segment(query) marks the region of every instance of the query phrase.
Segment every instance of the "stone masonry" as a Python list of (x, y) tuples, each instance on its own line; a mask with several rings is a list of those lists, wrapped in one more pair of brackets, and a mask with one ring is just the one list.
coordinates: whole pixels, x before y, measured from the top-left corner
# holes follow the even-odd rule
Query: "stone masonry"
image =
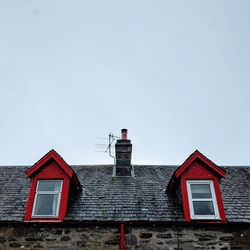
[[(125, 224), (125, 249), (132, 250), (176, 250), (207, 249), (236, 250), (250, 250), (250, 225), (235, 225), (231, 224), (205, 225), (168, 224), (164, 225), (148, 224), (143, 224), (139, 225), (133, 224)], [(0, 224), (0, 250), (19, 249), (61, 249), (65, 250), (86, 249), (100, 250), (104, 249), (111, 250), (115, 250), (119, 249), (120, 233), (120, 224), (99, 224), (93, 225), (74, 223), (18, 223)]]

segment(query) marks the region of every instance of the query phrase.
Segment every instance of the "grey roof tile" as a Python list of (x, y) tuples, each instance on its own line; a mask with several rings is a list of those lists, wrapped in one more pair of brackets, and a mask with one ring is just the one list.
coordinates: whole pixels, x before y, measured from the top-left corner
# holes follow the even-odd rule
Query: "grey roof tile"
[[(76, 221), (159, 221), (184, 221), (181, 205), (179, 203), (176, 196), (167, 192), (165, 188), (177, 166), (148, 166), (134, 165), (135, 177), (112, 177), (113, 165), (98, 165), (96, 166), (70, 166), (74, 169), (83, 188), (79, 191), (71, 196), (68, 211), (65, 220)], [(26, 203), (29, 190), (30, 180), (25, 178), (25, 171), (30, 167), (20, 166), (2, 166), (0, 169), (0, 221), (23, 221)], [(221, 188), (223, 201), (227, 218), (231, 222), (250, 222), (250, 167), (223, 167), (226, 172), (226, 177), (221, 180)]]

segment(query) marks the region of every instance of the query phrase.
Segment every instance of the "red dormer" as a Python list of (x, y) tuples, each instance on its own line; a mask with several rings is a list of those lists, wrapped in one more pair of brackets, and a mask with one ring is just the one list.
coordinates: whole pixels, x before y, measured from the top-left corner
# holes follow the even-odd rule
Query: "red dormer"
[(74, 171), (70, 167), (55, 150), (51, 150), (29, 169), (26, 172), (26, 177), (31, 178), (31, 182), (27, 205), (25, 215), (25, 221), (63, 221), (66, 215), (68, 201), (70, 188), (80, 189), (81, 186)]
[(187, 159), (174, 173), (168, 185), (168, 190), (180, 189), (181, 193), (184, 215), (186, 221), (197, 220), (226, 221), (226, 218), (224, 210), (220, 188), (220, 184), (219, 179), (225, 176), (225, 171), (219, 167), (203, 155), (197, 150), (187, 158)]

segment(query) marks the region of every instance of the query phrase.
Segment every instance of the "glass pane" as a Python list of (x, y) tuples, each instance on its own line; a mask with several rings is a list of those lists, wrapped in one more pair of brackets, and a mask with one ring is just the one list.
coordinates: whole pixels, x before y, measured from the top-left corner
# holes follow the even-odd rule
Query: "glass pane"
[(193, 198), (212, 198), (210, 187), (210, 185), (208, 184), (191, 184), (192, 199)]
[(193, 202), (194, 214), (197, 215), (215, 215), (213, 204), (213, 202), (211, 201), (195, 201)]
[(38, 194), (37, 197), (35, 206), (34, 215), (45, 216), (47, 215), (52, 216), (57, 216), (56, 213), (57, 208), (58, 200), (59, 195), (47, 194)]
[(39, 181), (38, 191), (60, 191), (61, 185), (61, 180), (41, 180), (43, 181)]

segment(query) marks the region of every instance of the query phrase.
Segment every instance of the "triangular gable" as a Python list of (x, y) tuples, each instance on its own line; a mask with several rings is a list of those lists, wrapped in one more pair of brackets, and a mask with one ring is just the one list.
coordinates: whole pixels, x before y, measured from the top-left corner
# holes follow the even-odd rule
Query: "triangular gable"
[(187, 159), (175, 172), (176, 177), (179, 178), (184, 171), (196, 160), (199, 159), (215, 172), (217, 174), (221, 177), (223, 177), (225, 176), (225, 172), (224, 170), (220, 168), (210, 160), (207, 158), (197, 150), (192, 154), (191, 154)]
[(80, 183), (79, 182), (73, 169), (70, 168), (70, 167), (57, 152), (53, 149), (52, 149), (30, 168), (25, 172), (27, 178), (32, 176), (40, 169), (50, 160), (53, 159), (69, 177), (71, 180), (72, 178), (77, 187), (81, 187)]
[(219, 167), (214, 163), (197, 150), (195, 150), (178, 169), (174, 172), (172, 177), (168, 185), (168, 187), (170, 187), (171, 188), (181, 176), (184, 172), (186, 170), (191, 166), (193, 162), (194, 162), (198, 159), (204, 163), (207, 167), (220, 177), (224, 177), (225, 175), (225, 171)]

